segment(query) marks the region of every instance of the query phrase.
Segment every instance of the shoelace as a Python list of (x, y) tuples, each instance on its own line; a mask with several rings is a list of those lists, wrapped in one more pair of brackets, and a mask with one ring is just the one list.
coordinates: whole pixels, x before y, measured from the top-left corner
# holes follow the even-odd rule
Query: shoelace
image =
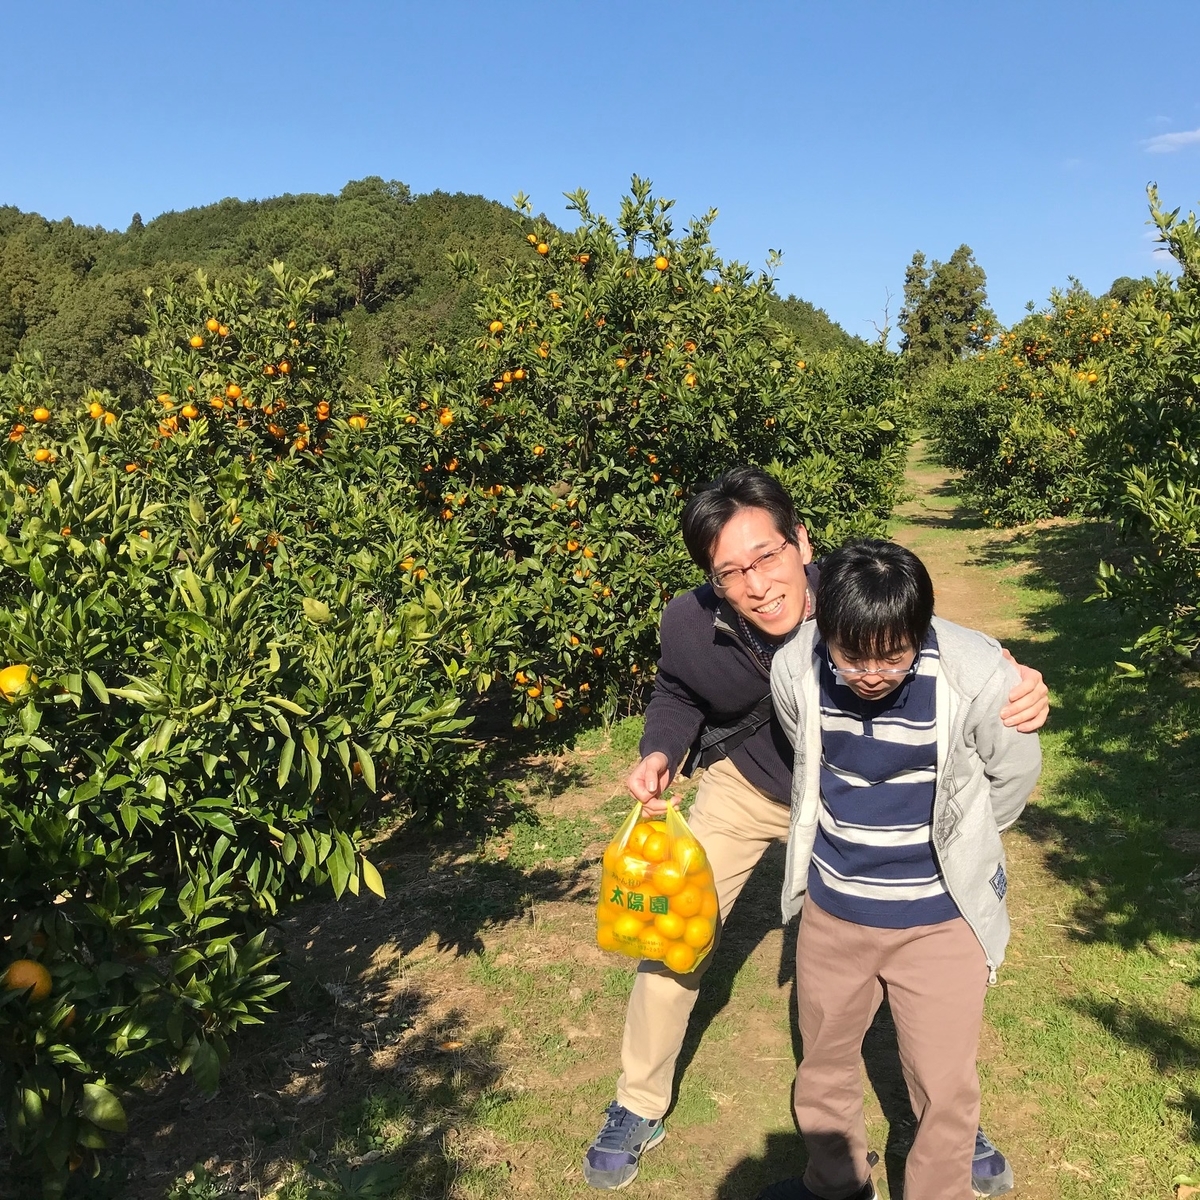
[(987, 1137), (983, 1130), (979, 1129), (977, 1132), (974, 1155), (975, 1159), (985, 1158), (997, 1152), (994, 1146)]
[(606, 1110), (606, 1123), (596, 1140), (595, 1145), (603, 1149), (624, 1149), (628, 1129), (640, 1122), (640, 1117), (612, 1101)]

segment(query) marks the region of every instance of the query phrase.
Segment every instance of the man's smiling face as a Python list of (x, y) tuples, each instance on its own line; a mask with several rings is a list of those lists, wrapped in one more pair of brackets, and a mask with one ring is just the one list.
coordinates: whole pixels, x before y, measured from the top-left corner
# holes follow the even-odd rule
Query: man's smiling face
[(724, 525), (712, 549), (710, 574), (716, 575), (734, 568), (748, 567), (763, 555), (782, 547), (781, 551), (767, 566), (738, 575), (716, 591), (742, 616), (771, 638), (784, 638), (804, 620), (807, 607), (807, 582), (804, 567), (812, 558), (812, 550), (804, 526), (798, 526), (796, 532), (797, 544), (789, 543), (778, 529), (770, 513), (760, 508), (742, 508)]

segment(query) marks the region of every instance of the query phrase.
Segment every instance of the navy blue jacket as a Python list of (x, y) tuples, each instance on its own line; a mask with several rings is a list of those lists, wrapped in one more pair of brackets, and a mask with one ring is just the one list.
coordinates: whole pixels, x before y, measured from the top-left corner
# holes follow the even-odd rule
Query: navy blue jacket
[[(735, 613), (717, 597), (709, 583), (690, 592), (676, 597), (666, 606), (660, 626), (661, 655), (653, 693), (646, 712), (644, 733), (639, 748), (643, 757), (655, 751), (663, 753), (675, 773), (707, 727), (735, 724), (771, 692), (769, 673), (742, 640)], [(774, 717), (731, 751), (729, 758), (747, 780), (782, 804), (790, 803), (792, 747)], [(818, 576), (816, 566), (807, 567), (809, 586), (815, 594)]]

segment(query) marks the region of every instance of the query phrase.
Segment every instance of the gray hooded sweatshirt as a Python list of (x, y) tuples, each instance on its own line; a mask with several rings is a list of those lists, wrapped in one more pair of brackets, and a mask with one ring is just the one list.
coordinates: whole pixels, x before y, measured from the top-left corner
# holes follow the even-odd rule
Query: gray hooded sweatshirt
[[(991, 983), (1003, 959), (1010, 931), (1005, 902), (1007, 875), (1000, 834), (1017, 820), (1041, 770), (1039, 738), (1004, 726), (998, 715), (1019, 672), (1003, 658), (999, 644), (986, 635), (934, 617), (940, 661), (936, 687), (937, 771), (932, 824), (934, 851), (949, 893), (985, 950)], [(816, 622), (809, 622), (773, 657), (772, 690), (776, 715), (794, 749), (790, 828), (782, 899), (783, 921), (790, 921), (803, 906), (820, 809), (821, 736)]]

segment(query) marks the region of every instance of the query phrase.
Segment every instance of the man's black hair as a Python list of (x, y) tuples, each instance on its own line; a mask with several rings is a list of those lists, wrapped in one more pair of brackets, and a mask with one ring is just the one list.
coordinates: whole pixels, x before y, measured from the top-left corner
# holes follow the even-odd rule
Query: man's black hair
[(741, 465), (724, 473), (687, 503), (682, 516), (682, 535), (690, 556), (706, 574), (712, 570), (712, 549), (725, 526), (741, 509), (758, 508), (767, 511), (781, 536), (793, 545), (797, 543), (796, 527), (798, 520), (792, 500), (779, 482), (758, 467)]
[(852, 658), (879, 659), (893, 654), (904, 647), (921, 648), (934, 613), (934, 592), (929, 573), (920, 559), (907, 548), (885, 540), (868, 539), (852, 542), (823, 558), (820, 565), (819, 598), (816, 617), (819, 632), (826, 642), (833, 642)]

